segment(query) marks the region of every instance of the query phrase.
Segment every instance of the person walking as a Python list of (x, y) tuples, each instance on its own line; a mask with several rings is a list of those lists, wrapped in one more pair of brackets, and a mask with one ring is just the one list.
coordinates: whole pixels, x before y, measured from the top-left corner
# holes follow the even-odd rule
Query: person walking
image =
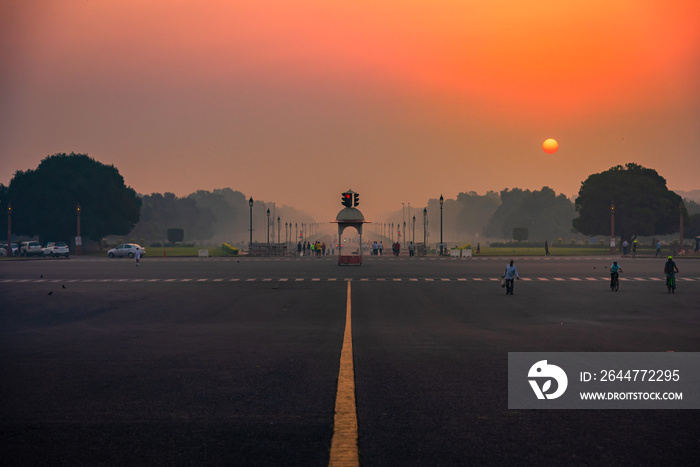
[(409, 252), (409, 257), (412, 258), (414, 257), (415, 251), (415, 247), (412, 241), (411, 241), (408, 248)]
[(622, 244), (623, 250), (623, 255), (625, 258), (628, 254), (629, 242), (626, 240), (624, 240)]
[(632, 256), (635, 257), (636, 257), (637, 247), (637, 240), (634, 240), (632, 244)]
[(141, 251), (139, 247), (136, 247), (136, 250), (134, 255), (136, 262), (136, 266), (139, 267), (140, 267), (140, 263)]
[(379, 255), (382, 256), (383, 254), (383, 241), (380, 241), (379, 248)]
[(656, 252), (655, 257), (657, 257), (661, 255), (661, 242), (659, 241), (657, 241), (656, 248)]
[(517, 278), (519, 281), (519, 275), (517, 269), (514, 265), (514, 260), (511, 260), (509, 264), (506, 266), (504, 276), (506, 283), (506, 295), (513, 295), (514, 284), (514, 280)]
[(324, 241), (321, 246), (322, 254), (322, 256), (325, 256), (326, 254), (326, 245)]
[(545, 254), (546, 256), (550, 256), (549, 248), (548, 243), (548, 241), (545, 241), (545, 247), (544, 245), (545, 250)]
[(301, 250), (302, 252), (302, 247), (301, 242), (298, 242), (297, 247), (298, 255), (301, 256), (302, 256)]

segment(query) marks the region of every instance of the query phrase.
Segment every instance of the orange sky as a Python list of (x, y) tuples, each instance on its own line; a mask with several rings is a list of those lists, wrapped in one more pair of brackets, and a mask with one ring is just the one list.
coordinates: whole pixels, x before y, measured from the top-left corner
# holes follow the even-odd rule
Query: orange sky
[[(0, 151), (0, 182), (7, 184), (16, 169), (35, 168), (44, 156), (58, 152), (84, 152), (104, 163), (115, 164), (131, 187), (142, 193), (170, 191), (182, 196), (198, 189), (232, 187), (256, 198), (304, 208), (320, 221), (333, 218), (340, 207), (338, 194), (348, 188), (360, 192), (365, 216), (378, 222), (385, 211), (400, 209), (403, 201), (419, 207), (430, 198), (514, 187), (538, 189), (544, 185), (573, 196), (586, 176), (631, 161), (659, 170), (674, 190), (700, 189), (697, 167), (700, 139), (700, 3), (696, 1), (435, 1), (215, 1), (199, 2), (166, 0), (0, 1)], [(541, 142), (549, 136), (558, 139), (561, 148), (553, 157), (542, 152)]]

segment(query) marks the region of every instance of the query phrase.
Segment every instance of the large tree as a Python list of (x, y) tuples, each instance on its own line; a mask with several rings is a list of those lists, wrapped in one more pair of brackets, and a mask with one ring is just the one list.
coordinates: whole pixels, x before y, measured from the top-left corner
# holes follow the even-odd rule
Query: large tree
[(186, 197), (180, 198), (172, 193), (166, 192), (165, 194), (155, 193), (142, 197), (143, 204), (141, 220), (130, 233), (129, 236), (137, 239), (142, 238), (147, 241), (165, 241), (168, 229), (179, 228), (184, 229), (184, 239), (188, 241), (209, 239), (213, 233), (212, 226), (216, 219), (209, 209), (199, 206), (195, 199)]
[(485, 229), (486, 236), (510, 239), (514, 228), (524, 228), (528, 229), (530, 241), (545, 240), (564, 236), (571, 233), (570, 223), (575, 214), (572, 202), (562, 194), (557, 195), (551, 188), (545, 186), (539, 191), (522, 190), (517, 188), (510, 190), (504, 190), (500, 192), (501, 204), (494, 212)]
[[(624, 166), (616, 166), (604, 172), (591, 175), (583, 182), (575, 203), (575, 208), (579, 215), (572, 222), (574, 229), (586, 235), (606, 235), (611, 233), (611, 205), (614, 205), (614, 224), (616, 236), (629, 240), (635, 236), (647, 236), (671, 234), (679, 231), (679, 209), (681, 197), (666, 187), (666, 180), (653, 170), (634, 163), (629, 163)], [(683, 214), (687, 222), (687, 212), (684, 208)]]
[(22, 235), (39, 236), (40, 241), (69, 241), (77, 234), (76, 207), (81, 204), (81, 236), (94, 240), (99, 240), (110, 234), (123, 235), (128, 233), (139, 220), (141, 203), (134, 190), (126, 186), (123, 178), (113, 165), (105, 165), (86, 155), (73, 154), (55, 154), (44, 159), (35, 170), (17, 171), (10, 183), (8, 197), (13, 209), (12, 224), (13, 232)]

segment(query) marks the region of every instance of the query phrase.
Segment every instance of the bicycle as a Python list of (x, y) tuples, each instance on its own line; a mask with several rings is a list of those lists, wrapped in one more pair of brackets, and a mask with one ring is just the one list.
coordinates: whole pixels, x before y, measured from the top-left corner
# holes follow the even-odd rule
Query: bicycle
[(619, 290), (619, 272), (623, 272), (621, 270), (618, 272), (612, 273), (611, 276), (611, 281), (610, 285), (611, 291), (615, 291), (615, 292)]
[(675, 275), (674, 273), (670, 273), (668, 274), (667, 275), (666, 285), (667, 287), (668, 293), (675, 293), (676, 286)]

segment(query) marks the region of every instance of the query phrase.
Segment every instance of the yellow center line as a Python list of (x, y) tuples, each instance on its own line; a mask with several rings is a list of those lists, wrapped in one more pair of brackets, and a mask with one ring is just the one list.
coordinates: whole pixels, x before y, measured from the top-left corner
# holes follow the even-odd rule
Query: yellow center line
[(347, 281), (347, 303), (346, 322), (342, 348), (341, 352), (334, 420), (334, 431), (331, 446), (329, 466), (359, 466), (358, 437), (358, 429), (355, 394), (354, 373), (351, 320), (351, 281)]

